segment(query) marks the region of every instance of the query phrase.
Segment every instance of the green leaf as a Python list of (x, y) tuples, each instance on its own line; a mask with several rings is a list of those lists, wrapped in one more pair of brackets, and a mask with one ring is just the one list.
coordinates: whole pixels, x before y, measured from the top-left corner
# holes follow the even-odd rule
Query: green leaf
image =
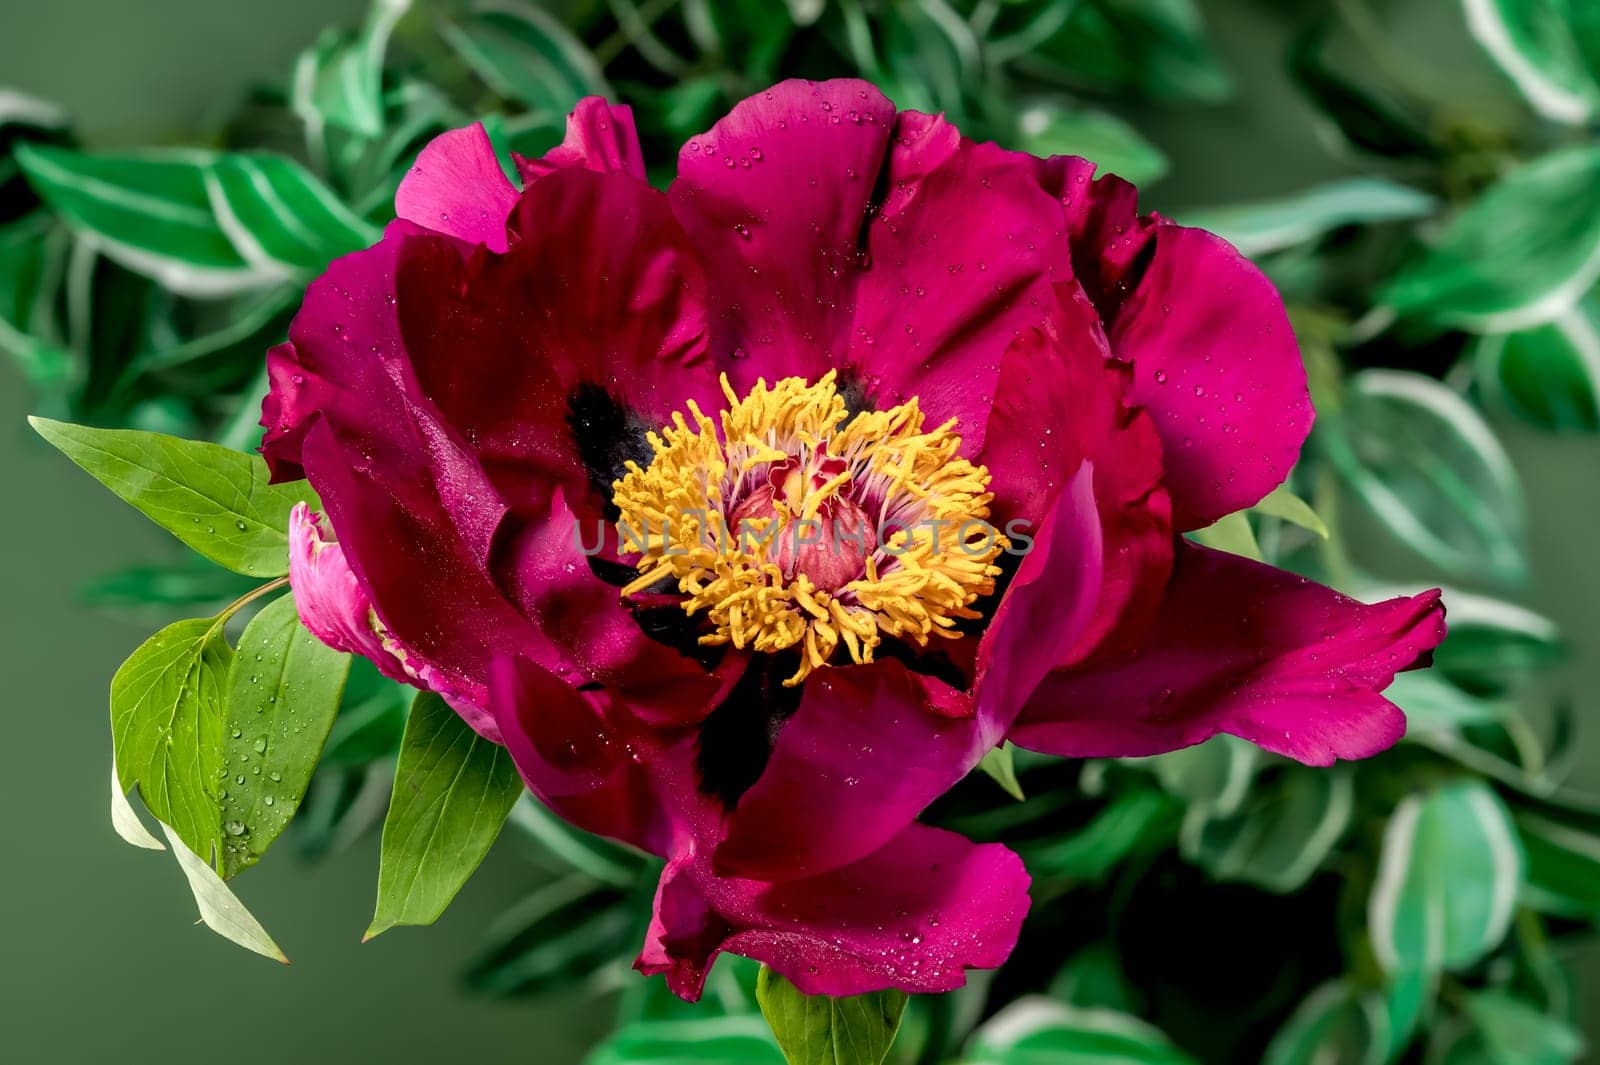
[(312, 276), (335, 256), (372, 244), (378, 231), (356, 217), (310, 174), (292, 160), (268, 154), (173, 150), (120, 155), (82, 153), (67, 149), (21, 146), (17, 158), (39, 194), (88, 245), (134, 272), (154, 279), (169, 290), (194, 297), (215, 297)]
[(1322, 985), (1311, 993), (1274, 1037), (1264, 1056), (1263, 1065), (1319, 1065), (1336, 1062), (1342, 1065), (1382, 1065), (1387, 1059), (1390, 1041), (1388, 1015), (1382, 999), (1374, 994), (1357, 995), (1346, 983), (1336, 981)]
[(1211, 525), (1187, 534), (1194, 541), (1208, 547), (1258, 561), (1262, 561), (1262, 552), (1246, 513), (1241, 511), (1225, 516)]
[(785, 1060), (764, 1023), (758, 1018), (746, 1015), (714, 1017), (702, 1019), (639, 1022), (625, 1026), (593, 1051), (585, 1060), (585, 1065), (784, 1065)]
[(1587, 825), (1566, 822), (1556, 817), (1519, 810), (1516, 815), (1516, 826), (1527, 857), (1527, 874), (1523, 895), (1525, 903), (1543, 912), (1600, 925), (1600, 838)]
[(557, 122), (585, 95), (608, 96), (612, 94), (594, 57), (557, 18), (533, 4), (509, 0), (480, 0), (466, 16), (442, 29), (445, 39), (493, 91), (531, 107), (542, 121)]
[(257, 456), (244, 454), (216, 445), (136, 430), (100, 429), (34, 417), (29, 422), (38, 433), (85, 471), (201, 555), (230, 570), (252, 576), (273, 577), (288, 571), (288, 517), (294, 503), (315, 498), (305, 482), (270, 486), (266, 464)]
[(1005, 792), (1019, 802), (1025, 800), (1025, 795), (1018, 780), (1014, 763), (1014, 747), (1008, 742), (989, 751), (979, 763), (978, 768), (993, 779)]
[(436, 694), (424, 692), (414, 700), (396, 768), (393, 793), (383, 829), (377, 907), (366, 940), (396, 925), (426, 925), (436, 920), (486, 855), (524, 787), (507, 750), (479, 736)]
[(1578, 126), (1594, 117), (1600, 106), (1600, 91), (1573, 34), (1570, 9), (1588, 0), (1462, 0), (1468, 26), (1473, 35), (1536, 111), (1552, 120)]
[(301, 802), (335, 717), (351, 658), (326, 646), (301, 625), (292, 595), (284, 595), (260, 611), (249, 623), (240, 637), (228, 684), (221, 806), (224, 835), (221, 871), (226, 880), (254, 864), (289, 823)]
[(204, 172), (207, 193), (220, 228), (246, 260), (263, 271), (287, 268), (287, 272), (296, 277), (312, 277), (336, 257), (374, 244), (380, 235), (375, 227), (360, 219), (300, 165), (284, 157), (261, 153), (215, 155)]
[(538, 890), (499, 916), (489, 931), (487, 941), (467, 967), (465, 978), (472, 990), (491, 995), (520, 995), (565, 990), (582, 985), (608, 964), (636, 948), (639, 936), (643, 934), (639, 914), (648, 910), (649, 898), (637, 899), (596, 884), (586, 876), (572, 874)]
[(162, 827), (177, 860), (191, 888), (203, 922), (214, 931), (234, 943), (262, 956), (287, 964), (289, 960), (256, 919), (227, 886), (208, 863), (193, 853), (171, 827), (163, 823)]
[(1435, 244), (1397, 273), (1379, 295), (1380, 301), (1401, 314), (1476, 332), (1503, 333), (1528, 328), (1551, 320), (1569, 311), (1600, 277), (1600, 145), (1556, 151), (1511, 171), (1452, 220)]
[(626, 889), (637, 883), (647, 867), (647, 860), (637, 852), (577, 828), (555, 814), (531, 795), (523, 795), (511, 810), (510, 823), (533, 840), (543, 852), (556, 860), (559, 868), (577, 870), (599, 882)]
[(1435, 163), (1442, 150), (1436, 142), (1432, 116), (1421, 114), (1414, 98), (1395, 87), (1352, 75), (1340, 60), (1350, 52), (1330, 45), (1335, 20), (1329, 19), (1296, 36), (1288, 57), (1290, 75), (1322, 117), (1332, 125), (1351, 148), (1390, 160)]
[(1066, 832), (1059, 831), (1043, 839), (1019, 841), (1015, 846), (1033, 876), (1095, 881), (1101, 879), (1117, 865), (1132, 855), (1167, 845), (1171, 840), (1178, 821), (1178, 806), (1172, 799), (1152, 787), (1120, 791), (1083, 827)]
[(344, 766), (363, 766), (378, 760), (393, 757), (399, 750), (411, 702), (416, 694), (414, 688), (383, 676), (369, 660), (356, 655), (353, 659), (343, 695), (343, 703), (328, 738), (322, 757), (322, 764)]
[(804, 994), (775, 971), (763, 966), (757, 983), (756, 996), (761, 1009), (789, 1065), (881, 1065), (894, 1042), (908, 998), (904, 991), (890, 990), (839, 998)]
[(175, 830), (191, 850), (208, 858), (221, 848), (218, 795), (223, 743), (223, 694), (234, 653), (222, 636), (222, 626), (211, 619), (192, 619), (171, 624), (147, 640), (120, 666), (111, 683), (110, 705), (118, 782), (124, 793), (137, 785), (150, 813)]
[(196, 297), (219, 296), (284, 280), (288, 273), (281, 267), (262, 268), (246, 261), (217, 223), (205, 182), (205, 153), (172, 152), (117, 156), (82, 153), (66, 149), (19, 146), (18, 159), (37, 192), (81, 238), (131, 270), (153, 278), (171, 290)]
[(1453, 573), (1519, 584), (1527, 578), (1526, 519), (1520, 480), (1506, 452), (1479, 413), (1449, 387), (1416, 373), (1368, 369), (1349, 380), (1343, 408), (1323, 421), (1317, 438), (1345, 483), (1392, 532), (1420, 554)]
[(1193, 806), (1201, 807), (1215, 815), (1227, 815), (1238, 809), (1247, 795), (1260, 759), (1260, 748), (1236, 737), (1225, 735), (1218, 735), (1202, 743), (1147, 759), (1129, 759), (1130, 763), (1147, 767), (1154, 773), (1166, 791)]
[(1071, 955), (1052, 981), (1050, 987), (1050, 997), (1071, 1006), (1083, 1008), (1100, 1008), (1138, 1015), (1141, 1000), (1138, 991), (1128, 983), (1116, 948), (1110, 943), (1097, 943), (1077, 950)]
[(1600, 431), (1600, 300), (1592, 294), (1546, 324), (1516, 333), (1481, 337), (1472, 350), (1478, 385), (1488, 403), (1541, 427), (1554, 430)]
[(1439, 202), (1432, 195), (1384, 178), (1360, 177), (1326, 183), (1286, 198), (1184, 212), (1183, 224), (1210, 230), (1232, 243), (1246, 256), (1260, 256), (1307, 243), (1343, 227), (1410, 220), (1426, 217), (1436, 210)]
[(251, 591), (259, 583), (248, 577), (230, 572), (194, 555), (186, 555), (170, 564), (126, 567), (97, 577), (80, 591), (83, 601), (92, 605), (123, 608), (149, 605), (165, 607), (220, 607)]
[(377, 138), (384, 130), (382, 80), (385, 54), (392, 31), (409, 6), (408, 0), (374, 0), (363, 28), (356, 33), (329, 28), (313, 46), (300, 54), (292, 74), (291, 108), (307, 125), (313, 138), (319, 138), (326, 126), (333, 126), (367, 138)]
[(1285, 487), (1281, 485), (1249, 509), (1256, 513), (1276, 518), (1307, 530), (1325, 540), (1330, 537), (1330, 530), (1309, 504)]
[(1409, 795), (1401, 802), (1386, 825), (1377, 876), (1368, 902), (1368, 924), (1374, 953), (1385, 970), (1395, 972), (1459, 970), (1476, 962), (1501, 941), (1507, 931), (1524, 874), (1525, 859), (1507, 808), (1490, 787), (1476, 780)]
[(1028, 62), (1028, 71), (1116, 91), (1134, 90), (1159, 100), (1217, 102), (1230, 96), (1233, 87), (1231, 77), (1207, 39), (1203, 16), (1193, 0), (1089, 0), (1071, 6), (1063, 27), (1042, 44)]
[(1567, 650), (1558, 627), (1549, 618), (1512, 603), (1447, 587), (1443, 592), (1450, 614), (1447, 638), (1435, 652), (1434, 660), (1437, 671), (1472, 693), (1499, 695), (1535, 683), (1541, 675), (1566, 658)]
[(1077, 155), (1095, 162), (1100, 173), (1114, 173), (1137, 185), (1143, 186), (1154, 182), (1167, 172), (1168, 162), (1164, 154), (1123, 120), (1106, 112), (1065, 106), (1048, 100), (1039, 100), (1025, 105), (1018, 117), (1018, 149), (1042, 157), (1057, 155)]
[(70, 237), (41, 213), (0, 229), (0, 349), (11, 356), (37, 393), (49, 394), (66, 386), (73, 371), (72, 356), (56, 334), (53, 307)]
[(1020, 998), (985, 1023), (974, 1035), (963, 1065), (1102, 1065), (1193, 1065), (1193, 1059), (1171, 1045), (1161, 1032), (1133, 1016), (1103, 1009), (1076, 1009), (1038, 998)]
[(1465, 1012), (1470, 1017), (1482, 1039), (1490, 1060), (1498, 1065), (1558, 1065), (1579, 1060), (1587, 1049), (1582, 1034), (1565, 1022), (1542, 1011), (1531, 1004), (1500, 991), (1480, 991), (1465, 995)]
[(1430, 733), (1458, 731), (1461, 727), (1491, 725), (1501, 722), (1508, 710), (1503, 704), (1474, 696), (1457, 688), (1435, 670), (1418, 670), (1399, 674), (1384, 692), (1384, 696), (1404, 711), (1407, 721), (1407, 738), (1414, 739)]
[(1185, 820), (1182, 843), (1185, 856), (1200, 864), (1219, 879), (1251, 882), (1276, 893), (1290, 893), (1300, 888), (1321, 866), (1348, 828), (1354, 807), (1354, 784), (1348, 771), (1284, 767), (1266, 785), (1258, 784), (1238, 812), (1222, 817), (1211, 816), (1201, 808)]

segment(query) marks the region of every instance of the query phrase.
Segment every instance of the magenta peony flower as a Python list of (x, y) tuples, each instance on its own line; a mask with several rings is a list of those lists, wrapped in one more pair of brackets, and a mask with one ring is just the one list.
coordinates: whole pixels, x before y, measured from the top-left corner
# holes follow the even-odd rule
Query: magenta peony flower
[(1003, 739), (1062, 756), (1153, 755), (1226, 731), (1312, 765), (1372, 755), (1402, 735), (1404, 717), (1379, 694), (1397, 671), (1419, 665), (1444, 634), (1437, 594), (1366, 606), (1310, 582), (1178, 537), (1258, 501), (1290, 471), (1314, 417), (1292, 332), (1270, 283), (1221, 238), (1137, 213), (1134, 188), (1075, 157), (1043, 160), (964, 140), (943, 118), (896, 109), (870, 84), (786, 82), (747, 101), (684, 149), (669, 193), (648, 186), (629, 109), (586, 99), (571, 117), (566, 142), (541, 160), (518, 160), (523, 190), (507, 181), (480, 126), (444, 134), (424, 151), (397, 194), (398, 216), (377, 246), (338, 261), (311, 288), (286, 344), (271, 353), (264, 451), (277, 479), (309, 476), (328, 514), (295, 513), (293, 583), (304, 621), (323, 639), (444, 696), (481, 734), (507, 744), (533, 793), (571, 822), (667, 859), (639, 968), (693, 999), (719, 950), (761, 959), (809, 993), (950, 989), (1009, 955), (1028, 905), (1028, 876), (1010, 851), (916, 823), (917, 815)]

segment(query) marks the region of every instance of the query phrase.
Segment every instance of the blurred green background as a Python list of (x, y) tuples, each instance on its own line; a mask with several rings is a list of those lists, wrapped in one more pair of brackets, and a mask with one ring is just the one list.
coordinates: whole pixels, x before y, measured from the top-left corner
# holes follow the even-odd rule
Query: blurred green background
[[(110, 755), (104, 692), (115, 666), (155, 622), (77, 606), (77, 589), (113, 561), (175, 557), (176, 545), (25, 432), (30, 395), (9, 362), (0, 367), (0, 461), (10, 503), (0, 536), (4, 673), (10, 683), (0, 776), (7, 794), (0, 901), (7, 961), (0, 982), (0, 1056), (14, 1062), (191, 1061), (207, 1046), (235, 1065), (282, 1060), (427, 1062), (466, 1059), (560, 1065), (574, 1060), (610, 1026), (609, 1006), (574, 993), (530, 1005), (470, 998), (459, 989), (459, 967), (490, 920), (532, 882), (532, 869), (508, 837), (434, 929), (396, 931), (365, 947), (357, 942), (370, 914), (377, 859), (375, 836), (317, 866), (271, 861), (241, 891), (296, 964), (285, 970), (244, 954), (190, 922), (194, 907), (174, 867), (117, 842), (105, 816)], [(8, 0), (0, 19), (0, 83), (62, 104), (89, 145), (177, 143), (200, 135), (224, 115), (249, 83), (282, 78), (297, 52), (325, 25), (355, 23), (366, 6), (358, 0), (284, 0), (272, 5), (215, 4), (204, 0), (63, 0), (40, 6)], [(1281, 59), (1297, 5), (1268, 0), (1202, 2), (1218, 49), (1239, 80), (1239, 92), (1228, 104), (1182, 111), (1114, 107), (1171, 157), (1170, 175), (1145, 200), (1164, 211), (1291, 192), (1350, 170), (1314, 133), (1313, 113), (1288, 86)], [(1600, 733), (1591, 722), (1600, 700), (1600, 580), (1591, 531), (1600, 519), (1600, 441), (1497, 424), (1528, 486), (1535, 607), (1559, 623), (1571, 644), (1580, 734), (1579, 784), (1600, 790)], [(1445, 0), (1390, 4), (1404, 16), (1396, 47), (1416, 50), (1470, 91), (1496, 78)], [(1367, 528), (1392, 577), (1416, 578), (1426, 563)], [(1600, 960), (1590, 956), (1580, 973), (1591, 1042), (1600, 1030)]]

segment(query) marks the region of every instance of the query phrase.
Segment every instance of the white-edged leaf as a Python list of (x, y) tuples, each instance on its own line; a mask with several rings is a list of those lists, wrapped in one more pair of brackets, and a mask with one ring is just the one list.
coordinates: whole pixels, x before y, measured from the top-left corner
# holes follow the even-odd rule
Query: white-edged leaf
[(1097, 164), (1097, 172), (1115, 174), (1136, 185), (1144, 186), (1155, 182), (1167, 172), (1168, 160), (1162, 152), (1125, 121), (1107, 112), (1045, 100), (1035, 100), (1024, 103), (1017, 119), (1019, 136), (1016, 148), (1043, 158), (1055, 155), (1074, 155), (1086, 158)]
[(331, 28), (298, 58), (291, 78), (291, 108), (305, 123), (313, 138), (319, 138), (326, 127), (331, 125), (370, 139), (383, 134), (384, 120), (382, 73), (389, 40), (395, 25), (408, 9), (410, 0), (374, 0), (362, 30), (352, 33)]
[(1382, 999), (1374, 993), (1358, 994), (1343, 982), (1334, 981), (1320, 986), (1306, 998), (1274, 1036), (1263, 1059), (1264, 1065), (1385, 1065), (1391, 1041), (1389, 1019)]
[(1405, 543), (1451, 572), (1518, 583), (1527, 578), (1525, 507), (1520, 481), (1507, 453), (1484, 420), (1460, 395), (1434, 379), (1415, 373), (1374, 369), (1361, 372), (1349, 380), (1343, 408), (1325, 419), (1318, 438), (1344, 481), (1369, 509)]
[(583, 1065), (785, 1065), (785, 1059), (761, 1018), (749, 1015), (637, 1022), (624, 1026), (589, 1054)]
[(208, 864), (191, 850), (171, 827), (163, 823), (162, 828), (171, 846), (173, 853), (191, 888), (203, 922), (215, 932), (232, 942), (264, 957), (286, 964), (289, 960), (257, 920)]
[(165, 846), (150, 833), (131, 804), (119, 781), (114, 761), (111, 776), (111, 798), (110, 811), (113, 828), (124, 841), (136, 847), (153, 850), (165, 850)]
[(582, 831), (556, 815), (529, 793), (518, 797), (509, 816), (509, 824), (527, 834), (543, 850), (566, 866), (582, 872), (598, 881), (615, 887), (624, 888), (637, 884), (646, 860), (638, 853), (598, 836)]
[(1067, 1061), (1077, 1065), (1192, 1065), (1193, 1059), (1173, 1046), (1159, 1030), (1132, 1016), (1110, 1010), (1074, 1008), (1034, 996), (1015, 1001), (986, 1022), (972, 1035), (963, 1065), (1058, 1065)]
[(1566, 9), (1568, 3), (1581, 4), (1590, 0), (1462, 0), (1469, 30), (1534, 109), (1550, 120), (1575, 125), (1589, 121), (1600, 107), (1600, 91), (1571, 32)]
[(1407, 739), (1415, 741), (1431, 733), (1453, 733), (1465, 726), (1491, 725), (1503, 721), (1510, 709), (1503, 703), (1473, 695), (1463, 691), (1433, 670), (1419, 670), (1398, 674), (1383, 695), (1406, 713)]
[(1368, 905), (1369, 934), (1377, 961), (1389, 972), (1441, 972), (1469, 967), (1497, 945), (1507, 932), (1524, 876), (1525, 858), (1508, 810), (1494, 791), (1481, 781), (1466, 781), (1407, 796), (1394, 811), (1385, 830), (1378, 871)]
[(1476, 1028), (1491, 1061), (1499, 1065), (1562, 1065), (1580, 1060), (1587, 1048), (1583, 1035), (1569, 1023), (1503, 991), (1485, 990), (1464, 995), (1465, 1012)]
[(1400, 270), (1380, 293), (1380, 302), (1399, 313), (1477, 332), (1510, 333), (1549, 321), (1566, 312), (1600, 280), (1600, 144), (1554, 151), (1508, 173), (1452, 219), (1429, 249)]
[(292, 159), (264, 153), (226, 153), (193, 149), (155, 150), (121, 154), (87, 153), (66, 149), (21, 144), (17, 157), (35, 190), (86, 245), (175, 292), (199, 298), (218, 297), (313, 276), (334, 257), (373, 243), (377, 230), (350, 212), (328, 189)]
[(1312, 241), (1340, 227), (1410, 220), (1428, 216), (1438, 208), (1438, 199), (1427, 193), (1384, 178), (1360, 177), (1325, 183), (1288, 197), (1260, 202), (1203, 209), (1184, 213), (1183, 224), (1209, 230), (1225, 238), (1247, 256), (1263, 255)]
[(1556, 430), (1600, 431), (1600, 299), (1592, 294), (1547, 323), (1514, 334), (1482, 336), (1472, 348), (1477, 386), (1488, 403), (1541, 427)]
[(1132, 764), (1145, 766), (1153, 772), (1166, 791), (1193, 806), (1203, 808), (1214, 816), (1226, 816), (1237, 810), (1246, 798), (1261, 758), (1261, 749), (1248, 742), (1229, 735), (1218, 735), (1202, 743), (1154, 757), (1128, 760)]
[(610, 89), (595, 58), (561, 21), (536, 5), (522, 0), (480, 0), (459, 20), (442, 28), (446, 40), (492, 90), (526, 105), (545, 121), (557, 121), (585, 95), (610, 95)]
[(18, 125), (44, 129), (65, 129), (69, 123), (66, 112), (53, 103), (7, 88), (0, 88), (0, 128), (11, 125)]
[(1242, 806), (1229, 816), (1211, 816), (1203, 807), (1193, 808), (1185, 820), (1181, 841), (1184, 854), (1220, 879), (1253, 883), (1276, 893), (1296, 891), (1316, 872), (1344, 834), (1353, 815), (1355, 791), (1351, 773), (1338, 769), (1307, 769), (1289, 766), (1265, 783), (1257, 783)]

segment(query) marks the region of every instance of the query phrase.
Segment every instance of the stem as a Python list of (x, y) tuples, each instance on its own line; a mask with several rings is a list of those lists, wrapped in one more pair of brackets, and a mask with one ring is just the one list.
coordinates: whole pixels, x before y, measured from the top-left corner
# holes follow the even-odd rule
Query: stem
[(272, 592), (287, 586), (290, 580), (286, 575), (274, 579), (241, 596), (225, 607), (217, 614), (202, 643), (209, 641), (237, 612), (250, 603)]

